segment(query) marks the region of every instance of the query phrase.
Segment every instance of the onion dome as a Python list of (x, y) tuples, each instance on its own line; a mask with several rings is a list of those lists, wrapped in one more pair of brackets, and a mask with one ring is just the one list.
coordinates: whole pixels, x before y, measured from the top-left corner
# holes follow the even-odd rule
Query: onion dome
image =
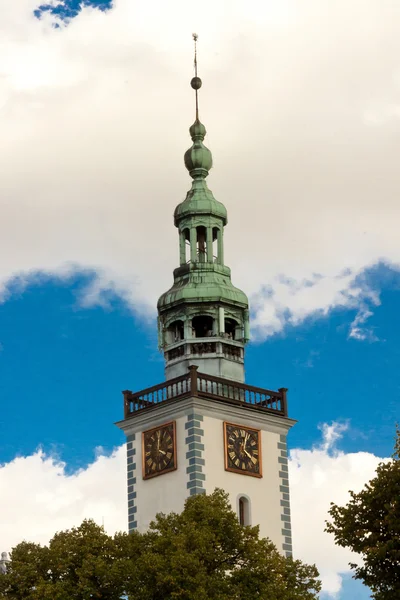
[(209, 174), (209, 171), (212, 167), (212, 155), (210, 151), (203, 143), (204, 138), (206, 134), (206, 127), (198, 120), (196, 120), (189, 130), (193, 143), (192, 147), (185, 152), (184, 159), (185, 165), (193, 179), (204, 178)]
[[(207, 215), (222, 220), (223, 225), (227, 225), (227, 212), (225, 206), (214, 198), (212, 191), (209, 189), (205, 180), (208, 175), (213, 163), (211, 151), (203, 144), (206, 133), (206, 129), (199, 119), (198, 96), (198, 91), (202, 86), (202, 81), (197, 75), (197, 62), (196, 45), (195, 46), (195, 76), (191, 81), (191, 87), (195, 90), (196, 112), (195, 122), (192, 125), (189, 130), (190, 135), (193, 142), (191, 148), (187, 150), (184, 156), (184, 162), (189, 173), (193, 180), (191, 188), (188, 192), (184, 201), (177, 206), (174, 213), (174, 217), (175, 225), (178, 226), (181, 221), (189, 217), (203, 217)], [(192, 34), (196, 44), (197, 35)]]

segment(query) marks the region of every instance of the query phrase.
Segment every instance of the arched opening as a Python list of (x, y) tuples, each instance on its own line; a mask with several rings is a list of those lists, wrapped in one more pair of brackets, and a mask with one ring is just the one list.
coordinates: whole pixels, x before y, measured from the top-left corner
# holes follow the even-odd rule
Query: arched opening
[(240, 525), (245, 526), (251, 525), (250, 510), (250, 499), (246, 496), (240, 496), (238, 500), (238, 517)]
[(214, 319), (210, 316), (204, 315), (200, 315), (192, 318), (192, 331), (193, 337), (200, 338), (213, 336), (213, 325)]
[(185, 264), (189, 263), (191, 259), (190, 242), (190, 230), (186, 228), (183, 232), (184, 241), (185, 255)]
[(190, 229), (186, 228), (179, 232), (180, 248), (180, 265), (182, 266), (189, 263), (191, 259), (190, 238)]
[(184, 324), (182, 320), (177, 320), (170, 324), (170, 325), (167, 329), (167, 343), (170, 344), (177, 342), (184, 339)]
[(197, 227), (197, 251), (198, 261), (201, 262), (206, 262), (206, 229), (204, 226), (201, 226)]
[(237, 336), (236, 334), (237, 332), (238, 322), (231, 318), (226, 318), (225, 321), (225, 336), (226, 338), (235, 340)]

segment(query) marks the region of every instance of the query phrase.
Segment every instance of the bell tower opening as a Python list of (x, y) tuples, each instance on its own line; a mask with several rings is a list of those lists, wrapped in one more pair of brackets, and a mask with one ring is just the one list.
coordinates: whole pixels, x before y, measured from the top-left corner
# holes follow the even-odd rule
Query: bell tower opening
[(166, 333), (166, 340), (167, 344), (172, 344), (184, 339), (184, 324), (182, 320), (177, 320), (172, 323), (168, 326)]
[(207, 245), (206, 238), (206, 229), (204, 226), (201, 226), (197, 227), (197, 253), (198, 261), (202, 263), (206, 262)]
[(193, 337), (200, 338), (209, 337), (213, 335), (213, 329), (214, 319), (210, 316), (204, 315), (200, 315), (192, 318), (192, 329)]
[(215, 227), (212, 230), (212, 234), (213, 250), (212, 255), (213, 253), (213, 262), (218, 263), (220, 263), (219, 246), (219, 244), (218, 239), (221, 234), (219, 228)]
[(230, 318), (226, 318), (225, 321), (225, 336), (229, 339), (235, 340), (237, 336), (236, 337), (237, 332), (238, 324), (234, 319)]
[(189, 263), (191, 258), (190, 241), (190, 231), (187, 227), (182, 233), (183, 237), (183, 241), (184, 253), (183, 260), (182, 264), (187, 264)]

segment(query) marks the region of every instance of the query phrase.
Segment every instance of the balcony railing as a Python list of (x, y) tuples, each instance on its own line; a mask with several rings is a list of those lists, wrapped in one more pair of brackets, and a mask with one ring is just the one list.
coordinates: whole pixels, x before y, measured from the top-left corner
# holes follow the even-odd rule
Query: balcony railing
[(287, 417), (287, 388), (280, 388), (277, 392), (247, 385), (242, 383), (221, 378), (198, 372), (196, 366), (190, 366), (187, 374), (167, 381), (163, 383), (134, 393), (128, 390), (124, 391), (124, 417), (128, 418), (143, 410), (149, 410), (162, 403), (170, 402), (189, 397), (197, 397), (221, 401), (236, 405), (240, 405)]

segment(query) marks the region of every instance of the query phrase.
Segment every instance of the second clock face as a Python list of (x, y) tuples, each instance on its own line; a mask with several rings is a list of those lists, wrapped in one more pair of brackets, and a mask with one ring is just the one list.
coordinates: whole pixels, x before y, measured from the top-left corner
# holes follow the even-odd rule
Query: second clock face
[(261, 466), (261, 431), (239, 425), (228, 423), (224, 423), (225, 461), (225, 466), (226, 470), (242, 474), (258, 477), (262, 477)]
[(142, 437), (142, 450), (143, 478), (146, 479), (177, 469), (176, 453), (175, 422), (171, 422), (148, 431), (143, 432)]

